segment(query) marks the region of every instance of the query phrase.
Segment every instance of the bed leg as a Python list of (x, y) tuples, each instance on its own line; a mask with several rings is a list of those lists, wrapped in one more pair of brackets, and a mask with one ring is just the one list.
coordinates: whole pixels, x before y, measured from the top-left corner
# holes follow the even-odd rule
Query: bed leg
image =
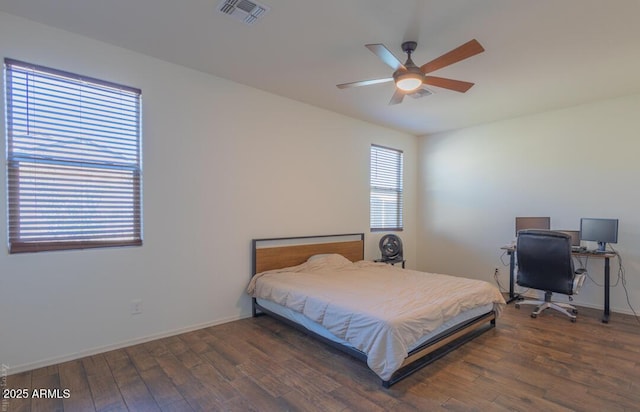
[(252, 317), (256, 317), (258, 316), (257, 314), (256, 303), (256, 299), (254, 298), (252, 298)]
[(261, 309), (260, 311), (259, 306), (255, 298), (252, 298), (252, 317), (257, 317), (265, 315), (265, 314)]

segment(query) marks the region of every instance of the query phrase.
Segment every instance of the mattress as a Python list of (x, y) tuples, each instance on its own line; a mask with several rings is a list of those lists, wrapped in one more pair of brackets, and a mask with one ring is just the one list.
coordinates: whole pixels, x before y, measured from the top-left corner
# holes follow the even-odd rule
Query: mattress
[[(345, 346), (355, 349), (349, 342), (335, 336), (331, 332), (321, 325), (312, 321), (307, 317), (300, 313), (271, 301), (263, 299), (257, 299), (257, 303), (262, 307), (278, 315), (305, 327), (308, 330), (327, 339)], [(424, 335), (416, 341), (416, 343), (410, 346), (408, 352), (410, 352), (445, 331), (455, 326), (482, 315), (488, 313), (494, 309), (494, 304), (490, 303), (463, 312), (448, 320), (432, 331)]]

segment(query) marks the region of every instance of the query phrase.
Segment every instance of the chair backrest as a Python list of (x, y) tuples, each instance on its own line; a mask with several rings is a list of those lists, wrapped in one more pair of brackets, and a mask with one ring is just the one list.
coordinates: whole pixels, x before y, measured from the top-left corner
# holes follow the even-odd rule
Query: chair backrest
[(571, 237), (566, 233), (544, 230), (523, 230), (518, 233), (516, 251), (518, 265), (517, 280), (518, 285), (525, 287), (570, 295), (573, 294), (573, 282), (575, 275), (571, 249)]

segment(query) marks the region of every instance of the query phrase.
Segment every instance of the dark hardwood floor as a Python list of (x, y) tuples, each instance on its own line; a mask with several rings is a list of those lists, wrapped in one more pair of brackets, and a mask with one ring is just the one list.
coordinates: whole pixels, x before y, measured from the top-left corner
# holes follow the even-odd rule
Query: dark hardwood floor
[[(518, 310), (511, 304), (506, 307), (495, 328), (388, 389), (382, 388), (379, 379), (363, 364), (268, 317), (246, 319), (27, 372), (8, 376), (6, 389), (60, 389), (61, 399), (4, 399), (0, 411), (218, 411), (297, 411), (433, 411), (437, 410), (484, 411), (625, 411), (640, 410), (640, 324), (632, 316), (613, 314), (610, 324), (600, 323), (600, 310), (581, 309), (577, 323), (572, 323), (562, 315), (547, 311), (536, 319), (530, 318), (531, 305)], [(69, 397), (64, 399), (64, 389), (69, 389)]]

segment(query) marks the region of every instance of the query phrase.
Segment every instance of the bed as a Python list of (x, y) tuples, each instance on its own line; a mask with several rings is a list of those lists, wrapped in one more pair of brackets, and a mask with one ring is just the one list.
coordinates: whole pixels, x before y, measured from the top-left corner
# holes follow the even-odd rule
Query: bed
[(252, 316), (270, 315), (366, 363), (387, 388), (421, 368), (495, 326), (496, 318), (505, 302), (498, 289), (486, 282), (445, 275), (420, 272), (364, 260), (364, 233), (338, 235), (259, 239), (252, 240), (252, 277), (247, 291), (252, 297)]

